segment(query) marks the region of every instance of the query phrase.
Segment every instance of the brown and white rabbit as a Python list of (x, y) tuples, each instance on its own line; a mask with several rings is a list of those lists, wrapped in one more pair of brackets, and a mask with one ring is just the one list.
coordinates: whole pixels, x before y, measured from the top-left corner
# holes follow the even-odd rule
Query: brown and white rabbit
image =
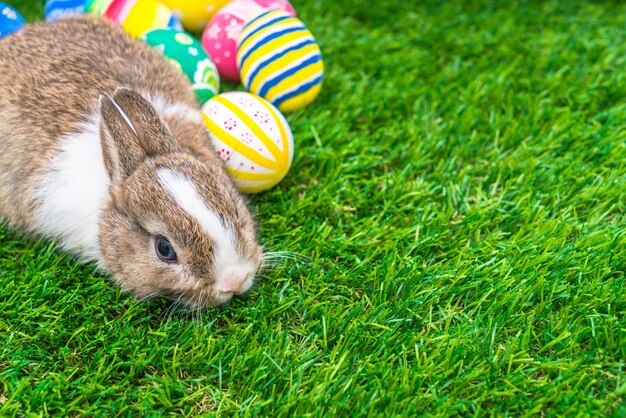
[(177, 298), (192, 307), (222, 304), (251, 287), (262, 257), (253, 220), (243, 199), (234, 187), (221, 162), (214, 152), (191, 86), (181, 73), (166, 62), (161, 53), (129, 37), (121, 29), (101, 20), (86, 18), (74, 18), (30, 25), (0, 41), (0, 215), (10, 226), (36, 235), (55, 239), (61, 247), (87, 261), (96, 261), (123, 288), (142, 298), (161, 295)]

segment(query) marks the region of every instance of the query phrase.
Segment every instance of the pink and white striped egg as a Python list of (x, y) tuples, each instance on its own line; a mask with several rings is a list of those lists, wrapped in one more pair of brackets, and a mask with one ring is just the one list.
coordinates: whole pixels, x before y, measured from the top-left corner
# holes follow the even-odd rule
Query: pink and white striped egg
[(202, 41), (204, 47), (217, 67), (221, 78), (235, 82), (241, 81), (236, 59), (238, 38), (244, 26), (256, 17), (268, 10), (272, 9), (283, 10), (295, 17), (296, 13), (292, 5), (286, 0), (234, 0), (218, 11), (208, 24), (203, 34)]

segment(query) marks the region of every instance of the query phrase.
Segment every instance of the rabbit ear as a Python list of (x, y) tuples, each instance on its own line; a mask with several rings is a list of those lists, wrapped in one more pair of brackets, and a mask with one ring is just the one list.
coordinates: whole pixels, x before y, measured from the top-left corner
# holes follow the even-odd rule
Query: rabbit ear
[(139, 94), (127, 88), (118, 88), (112, 96), (102, 96), (100, 102), (101, 124), (101, 142), (105, 166), (110, 176), (113, 181), (122, 179), (130, 175), (145, 158), (174, 152), (179, 149), (177, 144), (169, 129), (161, 119), (152, 105)]

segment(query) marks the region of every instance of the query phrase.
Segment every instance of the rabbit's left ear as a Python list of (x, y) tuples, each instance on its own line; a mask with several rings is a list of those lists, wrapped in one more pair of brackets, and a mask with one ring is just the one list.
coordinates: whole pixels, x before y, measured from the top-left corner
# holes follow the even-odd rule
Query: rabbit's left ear
[(112, 180), (120, 180), (130, 175), (143, 160), (150, 157), (178, 151), (179, 147), (169, 129), (157, 113), (153, 106), (137, 92), (126, 88), (119, 88), (112, 97), (103, 96), (100, 103), (101, 121), (101, 143), (106, 168)]

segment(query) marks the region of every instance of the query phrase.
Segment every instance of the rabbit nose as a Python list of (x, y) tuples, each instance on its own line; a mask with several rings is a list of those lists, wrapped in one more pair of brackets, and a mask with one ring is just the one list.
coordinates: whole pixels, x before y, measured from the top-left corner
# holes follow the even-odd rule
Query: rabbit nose
[(217, 277), (216, 288), (219, 292), (235, 294), (242, 293), (249, 289), (252, 283), (252, 275), (247, 271), (236, 266), (229, 266)]

